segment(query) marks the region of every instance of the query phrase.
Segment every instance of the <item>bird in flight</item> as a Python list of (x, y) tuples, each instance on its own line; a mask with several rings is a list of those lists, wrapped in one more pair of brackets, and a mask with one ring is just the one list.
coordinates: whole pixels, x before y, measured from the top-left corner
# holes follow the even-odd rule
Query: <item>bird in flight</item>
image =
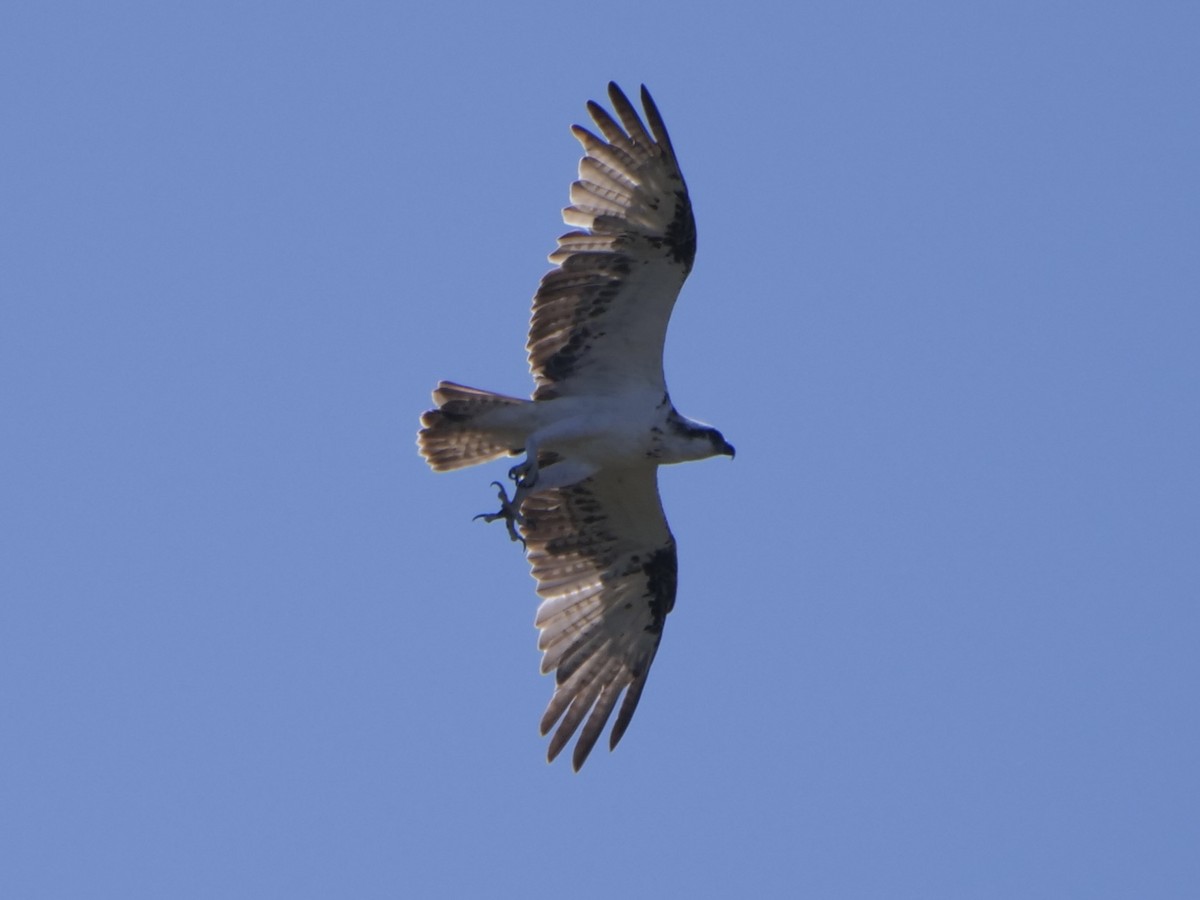
[(556, 672), (556, 689), (540, 723), (543, 736), (556, 727), (547, 752), (551, 762), (583, 724), (573, 755), (573, 768), (580, 769), (624, 694), (608, 744), (615, 749), (633, 717), (677, 592), (677, 550), (657, 493), (658, 466), (735, 453), (719, 430), (681, 416), (670, 401), (663, 370), (663, 350), (670, 313), (695, 258), (696, 230), (688, 192), (662, 118), (644, 85), (640, 94), (649, 130), (615, 82), (607, 90), (616, 118), (594, 101), (587, 104), (599, 135), (577, 125), (571, 129), (585, 151), (562, 218), (575, 229), (561, 236), (534, 299), (527, 348), (535, 388), (530, 401), (444, 381), (432, 392), (436, 408), (423, 413), (417, 445), (434, 471), (455, 470), (507, 455), (524, 457), (508, 473), (513, 495), (497, 480), (500, 510), (475, 517), (504, 522), (512, 540), (523, 543), (541, 601), (536, 614), (543, 673)]

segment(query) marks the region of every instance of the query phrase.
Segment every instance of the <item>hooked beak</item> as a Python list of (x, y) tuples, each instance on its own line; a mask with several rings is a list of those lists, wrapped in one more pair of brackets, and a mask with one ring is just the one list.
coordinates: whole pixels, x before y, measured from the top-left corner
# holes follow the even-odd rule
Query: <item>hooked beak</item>
[(732, 444), (731, 444), (726, 441), (724, 443), (721, 451), (722, 455), (727, 455), (731, 457), (732, 460), (735, 456), (735, 449)]

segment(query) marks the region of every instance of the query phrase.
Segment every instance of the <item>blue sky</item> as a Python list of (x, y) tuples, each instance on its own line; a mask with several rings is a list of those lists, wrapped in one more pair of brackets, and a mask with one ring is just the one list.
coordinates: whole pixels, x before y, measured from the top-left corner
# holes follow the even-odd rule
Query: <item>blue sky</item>
[[(827, 898), (1195, 897), (1200, 889), (1200, 662), (1200, 125), (1200, 11), (1186, 3), (734, 4), (702, 11), (676, 4), (68, 4), (10, 5), (0, 17), (1, 173), (0, 421), (4, 421), (0, 566), (0, 893), (7, 897), (808, 896)], [(438, 378), (525, 394), (524, 325), (579, 155), (567, 128), (609, 81), (649, 84), (669, 126), (696, 204), (700, 253), (670, 328), (667, 378), (680, 411), (720, 426), (739, 456), (665, 470), (661, 488), (680, 551), (680, 594), (638, 714), (616, 753), (598, 749), (581, 774), (546, 762), (537, 724), (552, 684), (538, 673), (532, 580), (502, 530), (469, 520), (494, 505), (496, 467), (435, 477), (415, 453), (417, 418)]]

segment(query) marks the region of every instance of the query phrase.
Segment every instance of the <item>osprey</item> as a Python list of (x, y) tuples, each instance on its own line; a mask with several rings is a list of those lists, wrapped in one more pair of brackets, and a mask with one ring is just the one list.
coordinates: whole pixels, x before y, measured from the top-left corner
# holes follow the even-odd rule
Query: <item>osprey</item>
[(561, 236), (533, 301), (527, 351), (536, 386), (530, 401), (442, 381), (432, 393), (437, 408), (423, 413), (417, 445), (433, 470), (445, 471), (483, 463), (506, 454), (525, 458), (508, 472), (513, 495), (498, 481), (500, 510), (475, 517), (504, 522), (513, 541), (522, 540), (542, 600), (536, 614), (543, 673), (556, 671), (556, 689), (540, 723), (543, 736), (558, 724), (547, 751), (551, 762), (583, 724), (572, 758), (575, 771), (583, 764), (624, 692), (609, 744), (614, 749), (630, 723), (660, 642), (664, 621), (676, 601), (677, 547), (663, 512), (657, 489), (658, 466), (735, 453), (718, 430), (681, 416), (670, 402), (663, 371), (663, 349), (670, 313), (695, 258), (696, 230), (686, 186), (660, 114), (644, 85), (640, 95), (650, 131), (615, 82), (607, 88), (619, 122), (592, 100), (587, 107), (603, 138), (577, 125), (571, 130), (585, 150), (563, 219), (577, 229)]

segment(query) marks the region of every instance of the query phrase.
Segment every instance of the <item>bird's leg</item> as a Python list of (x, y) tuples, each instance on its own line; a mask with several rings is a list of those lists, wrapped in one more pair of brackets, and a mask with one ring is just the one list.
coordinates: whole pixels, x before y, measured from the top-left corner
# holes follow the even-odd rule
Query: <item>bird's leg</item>
[(525, 499), (538, 481), (538, 444), (530, 438), (525, 447), (526, 457), (524, 461), (509, 470), (508, 477), (514, 484), (514, 494), (510, 499), (502, 483), (492, 482), (498, 489), (501, 508), (495, 513), (479, 514), (473, 518), (489, 522), (504, 519), (511, 540), (521, 542), (524, 547), (526, 543), (517, 530), (516, 525), (525, 525), (525, 519), (520, 510)]
[(482, 519), (489, 523), (500, 519), (504, 520), (511, 540), (521, 542), (524, 547), (526, 543), (517, 530), (517, 525), (524, 525), (526, 521), (520, 510), (523, 502), (537, 484), (539, 479), (539, 441), (530, 436), (525, 445), (525, 460), (509, 469), (508, 477), (514, 484), (514, 495), (509, 498), (503, 485), (499, 482), (492, 482), (498, 489), (501, 508), (495, 513), (478, 514), (474, 519)]
[(519, 490), (523, 488), (527, 490), (535, 486), (537, 482), (539, 470), (538, 461), (538, 453), (536, 448), (527, 447), (525, 460), (521, 463), (510, 468), (508, 475), (509, 479), (513, 481)]
[(496, 481), (491, 483), (497, 487), (501, 506), (500, 510), (495, 513), (487, 513), (476, 515), (473, 520), (482, 519), (488, 523), (504, 518), (511, 541), (521, 541), (524, 548), (525, 542), (516, 529), (516, 524), (525, 524), (525, 519), (519, 510), (528, 492), (528, 488), (519, 482), (512, 498), (508, 497), (504, 485), (500, 482)]

